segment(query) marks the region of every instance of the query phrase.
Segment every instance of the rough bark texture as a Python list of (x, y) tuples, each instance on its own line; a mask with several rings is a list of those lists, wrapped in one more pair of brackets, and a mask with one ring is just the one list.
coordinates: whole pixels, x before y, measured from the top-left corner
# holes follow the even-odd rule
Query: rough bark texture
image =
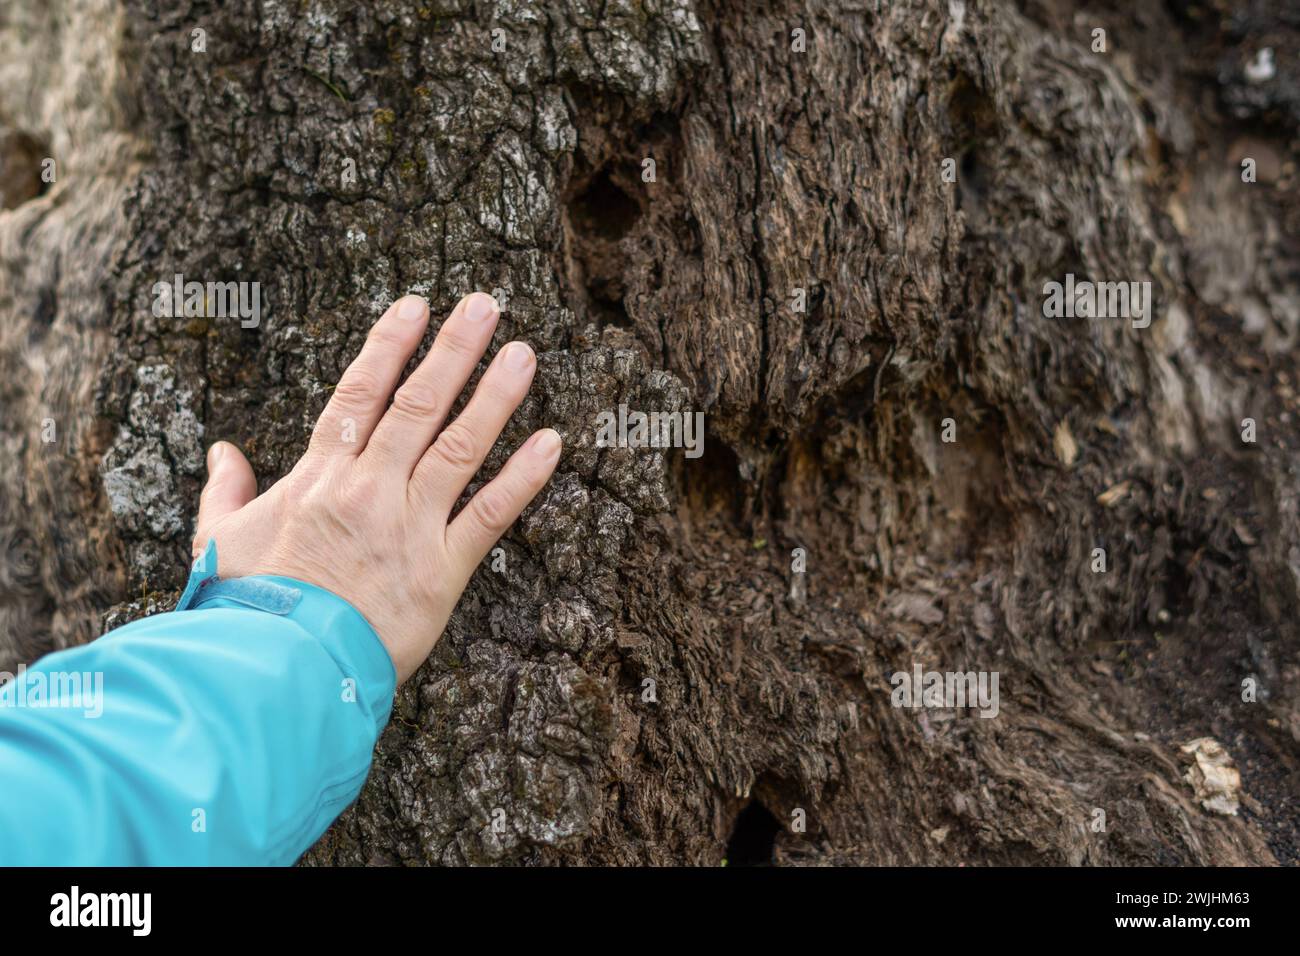
[[(505, 307), (497, 342), (523, 337), (539, 352), (538, 381), (484, 471), (487, 477), (534, 427), (557, 426), (567, 446), (554, 482), (504, 542), (504, 571), (482, 568), (428, 664), (401, 691), (363, 796), (307, 857), (307, 863), (694, 863), (750, 862), (1178, 864), (1295, 862), (1300, 813), (1300, 525), (1296, 343), (1300, 322), (1296, 131), (1300, 114), (1300, 15), (1275, 2), (1075, 5), (1067, 2), (725, 2), (718, 0), (424, 2), (32, 0), (0, 15), (0, 161), (20, 184), (0, 218), (0, 496), (0, 668), (169, 604), (183, 580), (205, 446), (220, 437), (242, 445), (267, 486), (296, 460), (332, 384), (388, 301), (408, 291), (427, 295), (438, 315), (473, 288), (496, 290)], [(200, 281), (259, 280), (269, 303), (261, 324), (155, 318), (150, 288), (178, 272)], [(1065, 276), (1152, 282), (1155, 322), (1044, 318), (1041, 286)], [(706, 453), (596, 448), (596, 415), (618, 407), (706, 412)], [(893, 708), (889, 675), (913, 668), (1000, 673), (1000, 714)], [(1217, 739), (1243, 774), (1242, 809), (1233, 817), (1206, 810), (1187, 780), (1186, 740)], [(42, 192), (30, 171), (37, 155), (59, 159), (60, 178)], [(1258, 182), (1242, 183), (1242, 158), (1257, 160)], [(1258, 442), (1241, 441), (1241, 419), (1257, 421)], [(806, 549), (807, 573), (791, 573), (793, 549)], [(56, 420), (58, 443), (41, 441), (43, 419)]]

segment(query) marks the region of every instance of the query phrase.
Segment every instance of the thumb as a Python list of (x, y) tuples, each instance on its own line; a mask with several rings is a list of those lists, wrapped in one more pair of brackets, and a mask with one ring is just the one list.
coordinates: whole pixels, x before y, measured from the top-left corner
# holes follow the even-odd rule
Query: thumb
[(257, 496), (256, 480), (251, 465), (237, 447), (227, 442), (217, 442), (208, 451), (207, 461), (209, 476), (201, 495), (195, 535), (192, 546), (193, 555), (196, 559), (206, 545), (210, 530), (219, 520), (243, 507)]

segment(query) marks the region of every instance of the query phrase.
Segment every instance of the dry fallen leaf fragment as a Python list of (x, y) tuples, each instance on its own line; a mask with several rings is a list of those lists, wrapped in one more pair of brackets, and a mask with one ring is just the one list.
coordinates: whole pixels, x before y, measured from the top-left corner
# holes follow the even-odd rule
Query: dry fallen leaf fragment
[(1078, 450), (1077, 444), (1070, 430), (1068, 421), (1063, 419), (1056, 427), (1053, 438), (1053, 445), (1058, 458), (1067, 468), (1071, 466), (1077, 458)]
[(1201, 737), (1186, 743), (1180, 748), (1183, 753), (1191, 756), (1194, 762), (1183, 777), (1192, 787), (1195, 795), (1205, 809), (1223, 815), (1237, 815), (1241, 785), (1240, 773), (1232, 765), (1232, 759), (1220, 743), (1211, 737)]
[(1111, 507), (1123, 498), (1128, 492), (1130, 486), (1130, 482), (1126, 480), (1113, 486), (1098, 496), (1097, 501), (1105, 507)]
[(941, 624), (945, 617), (944, 612), (938, 608), (929, 596), (916, 592), (898, 592), (888, 600), (887, 608), (895, 618), (910, 620), (920, 624), (931, 625)]

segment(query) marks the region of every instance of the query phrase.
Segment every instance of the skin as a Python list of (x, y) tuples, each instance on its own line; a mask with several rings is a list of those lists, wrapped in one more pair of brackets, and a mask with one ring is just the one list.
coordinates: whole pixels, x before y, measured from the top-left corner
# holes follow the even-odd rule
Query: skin
[(428, 354), (399, 388), (400, 375), (425, 333), (430, 318), (427, 303), (416, 295), (398, 299), (374, 325), (361, 352), (344, 373), (316, 425), (308, 449), (289, 474), (259, 497), (252, 467), (236, 446), (218, 441), (208, 452), (209, 478), (202, 493), (193, 550), (197, 558), (210, 538), (216, 539), (222, 578), (274, 573), (315, 584), (348, 601), (368, 620), (391, 656), (401, 684), (431, 653), (473, 571), (553, 474), (561, 449), (560, 435), (549, 427), (533, 434), (452, 521), (450, 511), (529, 389), (537, 364), (532, 350), (522, 342), (510, 342), (496, 354), (463, 411), (450, 422), (446, 417), (489, 344), (500, 314), (493, 297), (475, 292), (461, 301), (443, 324)]

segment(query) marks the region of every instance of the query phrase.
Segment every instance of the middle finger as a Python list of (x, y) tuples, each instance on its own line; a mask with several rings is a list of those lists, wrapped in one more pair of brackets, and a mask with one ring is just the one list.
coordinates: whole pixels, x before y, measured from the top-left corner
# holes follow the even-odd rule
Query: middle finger
[(376, 427), (361, 457), (384, 469), (401, 469), (404, 478), (409, 478), (419, 460), (431, 443), (488, 345), (499, 318), (499, 309), (495, 300), (485, 293), (475, 292), (460, 301), (439, 331), (430, 351), (395, 394), (393, 401)]

